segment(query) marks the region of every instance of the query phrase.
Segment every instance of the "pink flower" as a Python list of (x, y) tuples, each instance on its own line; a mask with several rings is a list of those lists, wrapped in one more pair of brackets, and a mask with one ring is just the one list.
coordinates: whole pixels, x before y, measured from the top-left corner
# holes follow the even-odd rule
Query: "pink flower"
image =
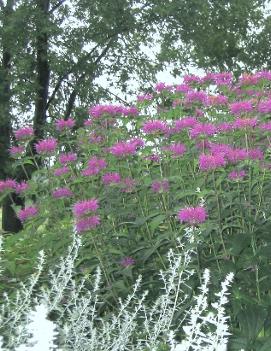
[(228, 97), (223, 95), (209, 95), (208, 98), (208, 105), (214, 106), (223, 105), (227, 105), (228, 101)]
[(15, 146), (11, 147), (9, 151), (11, 155), (16, 156), (20, 156), (23, 152), (24, 154), (25, 148), (22, 146)]
[(54, 153), (55, 150), (57, 146), (57, 140), (54, 138), (50, 138), (40, 141), (35, 145), (37, 153), (40, 154), (50, 154)]
[(97, 119), (104, 115), (114, 116), (121, 115), (127, 116), (138, 115), (138, 111), (136, 107), (132, 106), (133, 107), (126, 107), (115, 105), (98, 105), (91, 107), (89, 110), (89, 114), (95, 119)]
[(90, 176), (97, 175), (102, 169), (106, 168), (107, 164), (105, 160), (104, 159), (100, 159), (95, 156), (88, 161), (88, 165), (86, 169), (82, 171), (82, 175), (86, 176)]
[(151, 94), (147, 94), (149, 93), (142, 95), (138, 95), (137, 97), (137, 101), (140, 102), (151, 101), (153, 99), (153, 95)]
[(7, 179), (3, 181), (0, 181), (0, 193), (5, 191), (7, 190), (11, 191), (16, 190), (17, 184), (17, 182), (15, 180), (11, 179)]
[(121, 182), (121, 177), (119, 173), (115, 172), (111, 173), (107, 173), (102, 176), (103, 183), (107, 185), (113, 184), (117, 184)]
[(54, 170), (54, 175), (57, 176), (61, 176), (70, 172), (70, 169), (68, 167), (64, 166), (65, 167), (58, 168)]
[(236, 162), (244, 160), (246, 159), (248, 155), (246, 149), (229, 149), (225, 155), (225, 156), (230, 163), (238, 163)]
[(252, 101), (241, 101), (237, 102), (230, 104), (230, 110), (232, 114), (237, 115), (241, 115), (239, 114), (244, 113), (251, 112), (253, 110), (253, 106), (251, 102)]
[(264, 156), (263, 152), (261, 151), (263, 150), (261, 150), (257, 148), (258, 149), (252, 149), (248, 150), (247, 155), (248, 158), (252, 160), (263, 160)]
[(109, 148), (109, 152), (115, 156), (120, 157), (128, 156), (130, 155), (134, 155), (136, 152), (137, 146), (135, 143), (131, 142), (118, 142)]
[(152, 191), (155, 192), (168, 192), (169, 190), (169, 184), (168, 180), (163, 180), (161, 181), (154, 181), (151, 186)]
[(187, 84), (195, 83), (199, 83), (201, 82), (201, 78), (198, 76), (192, 74), (190, 75), (185, 75), (183, 79), (184, 83)]
[(209, 146), (209, 148), (212, 154), (220, 154), (224, 156), (226, 156), (228, 152), (230, 152), (232, 149), (230, 145), (226, 144), (222, 144), (210, 143)]
[(127, 256), (123, 258), (120, 262), (121, 265), (126, 268), (127, 267), (128, 267), (135, 264), (135, 260), (131, 257), (129, 256)]
[(122, 186), (121, 191), (127, 193), (134, 191), (134, 189), (136, 185), (136, 181), (133, 179), (129, 177), (128, 177), (122, 180)]
[(25, 128), (18, 129), (18, 130), (14, 132), (15, 136), (17, 140), (26, 140), (30, 138), (34, 135), (34, 131), (33, 128), (29, 127), (25, 127)]
[(29, 187), (28, 183), (24, 181), (21, 182), (16, 184), (16, 185), (15, 189), (18, 194), (20, 194), (27, 190)]
[(239, 82), (240, 86), (251, 85), (256, 85), (258, 83), (259, 77), (258, 77), (255, 75), (245, 73), (240, 77)]
[(77, 233), (80, 233), (88, 231), (97, 227), (100, 223), (100, 217), (96, 215), (93, 216), (84, 218), (76, 221), (76, 229)]
[(165, 147), (165, 150), (167, 150), (171, 152), (175, 157), (182, 156), (186, 151), (186, 146), (184, 144), (180, 143), (175, 143)]
[(87, 127), (94, 125), (93, 124), (93, 120), (85, 120), (84, 122), (84, 126)]
[(270, 133), (271, 129), (271, 121), (265, 123), (263, 123), (257, 126), (259, 127), (259, 128), (265, 131), (269, 131)]
[(94, 133), (90, 134), (89, 138), (89, 142), (93, 144), (98, 144), (102, 142), (103, 141), (103, 137)]
[(229, 122), (223, 122), (216, 125), (218, 131), (221, 132), (225, 132), (232, 131), (233, 129), (233, 124)]
[(145, 146), (143, 145), (145, 144), (143, 139), (139, 138), (134, 138), (130, 140), (130, 143), (134, 144), (136, 147), (137, 148)]
[(32, 218), (36, 216), (38, 212), (38, 208), (33, 206), (30, 206), (20, 210), (19, 211), (17, 215), (17, 216), (22, 223), (26, 221), (27, 219)]
[(199, 157), (199, 169), (203, 171), (214, 170), (218, 168), (223, 167), (226, 165), (226, 161), (223, 155), (219, 153), (212, 155), (201, 154)]
[(217, 131), (217, 129), (213, 124), (209, 123), (198, 123), (191, 129), (190, 134), (191, 138), (195, 138), (201, 135), (207, 136), (211, 136), (215, 134)]
[(125, 116), (137, 116), (139, 113), (138, 109), (134, 106), (130, 106), (132, 107), (123, 107), (122, 110), (122, 114)]
[(56, 129), (59, 131), (67, 130), (72, 129), (75, 125), (75, 120), (70, 118), (66, 120), (62, 119), (56, 121)]
[(186, 222), (190, 224), (190, 225), (194, 225), (202, 223), (206, 221), (207, 215), (206, 210), (203, 208), (205, 207), (186, 207), (188, 208), (181, 209), (178, 213), (178, 217), (181, 223), (182, 222)]
[(64, 154), (64, 153), (59, 155), (59, 161), (61, 164), (66, 165), (69, 163), (75, 162), (77, 159), (77, 154), (71, 152)]
[(55, 190), (52, 192), (52, 196), (55, 198), (62, 198), (69, 197), (73, 196), (73, 194), (69, 188), (68, 188), (62, 187), (64, 188), (59, 188)]
[(144, 123), (142, 127), (143, 132), (147, 134), (161, 133), (163, 134), (167, 133), (169, 129), (168, 125), (164, 122), (160, 120), (152, 120)]
[(237, 129), (254, 128), (257, 124), (257, 118), (238, 118), (233, 122), (233, 126), (236, 130)]
[(189, 85), (185, 84), (179, 84), (181, 85), (176, 85), (175, 88), (175, 92), (186, 93), (191, 90), (191, 87)]
[(208, 101), (208, 97), (206, 93), (203, 91), (190, 91), (186, 93), (185, 98), (185, 102), (189, 104), (195, 102), (201, 103), (205, 105), (207, 105)]
[(191, 128), (195, 126), (198, 122), (196, 118), (194, 117), (186, 117), (179, 120), (176, 120), (174, 129), (177, 133), (178, 132), (186, 128)]
[(246, 172), (243, 170), (234, 170), (230, 172), (228, 176), (230, 180), (240, 180), (246, 176)]
[(172, 85), (166, 85), (165, 83), (161, 82), (160, 82), (156, 84), (154, 90), (155, 88), (155, 91), (159, 92), (157, 93), (164, 91), (168, 91), (172, 90)]
[(98, 201), (97, 199), (93, 198), (92, 199), (79, 202), (75, 203), (73, 207), (73, 212), (74, 216), (78, 218), (90, 213), (95, 211), (99, 208)]
[(271, 99), (270, 99), (266, 101), (264, 101), (259, 103), (258, 107), (258, 111), (263, 114), (267, 114), (271, 112)]
[(220, 73), (214, 73), (212, 74), (212, 78), (215, 83), (218, 86), (224, 86), (222, 85), (230, 86), (232, 83), (233, 78), (233, 74), (230, 72), (222, 72)]

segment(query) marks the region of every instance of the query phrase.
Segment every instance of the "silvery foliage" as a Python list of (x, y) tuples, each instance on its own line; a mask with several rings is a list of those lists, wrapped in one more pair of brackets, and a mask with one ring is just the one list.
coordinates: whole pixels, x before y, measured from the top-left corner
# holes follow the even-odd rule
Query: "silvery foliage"
[[(207, 269), (204, 273), (199, 295), (195, 297), (195, 304), (191, 303), (185, 291), (189, 291), (188, 282), (193, 272), (190, 268), (191, 259), (195, 253), (191, 250), (187, 250), (179, 245), (177, 254), (170, 250), (167, 255), (168, 263), (168, 269), (159, 273), (162, 286), (161, 292), (157, 300), (150, 304), (146, 302), (147, 291), (139, 294), (142, 280), (140, 275), (136, 281), (131, 292), (125, 300), (119, 299), (118, 313), (107, 314), (105, 318), (101, 318), (98, 313), (99, 307), (103, 304), (102, 297), (99, 293), (102, 282), (102, 275), (99, 267), (95, 273), (92, 290), (87, 289), (84, 279), (79, 283), (74, 280), (74, 266), (81, 243), (79, 238), (75, 236), (65, 258), (61, 259), (59, 264), (54, 271), (49, 272), (48, 286), (35, 291), (44, 263), (44, 255), (42, 251), (39, 256), (36, 273), (31, 276), (27, 283), (21, 283), (17, 290), (15, 300), (11, 299), (5, 294), (0, 313), (0, 344), (3, 343), (2, 350), (36, 350), (34, 345), (38, 338), (38, 327), (50, 312), (55, 311), (57, 318), (53, 323), (51, 329), (52, 335), (47, 338), (54, 343), (57, 350), (92, 351), (157, 350), (163, 345), (172, 351), (195, 350), (209, 351), (214, 350), (226, 350), (229, 335), (224, 305), (228, 302), (228, 289), (234, 277), (230, 273), (222, 284), (221, 290), (217, 295), (218, 301), (209, 306), (207, 302), (210, 273)], [(34, 309), (42, 311), (40, 318), (33, 320)], [(182, 343), (175, 341), (182, 334)], [(192, 307), (184, 308), (185, 304)], [(178, 313), (178, 323), (175, 322)]]

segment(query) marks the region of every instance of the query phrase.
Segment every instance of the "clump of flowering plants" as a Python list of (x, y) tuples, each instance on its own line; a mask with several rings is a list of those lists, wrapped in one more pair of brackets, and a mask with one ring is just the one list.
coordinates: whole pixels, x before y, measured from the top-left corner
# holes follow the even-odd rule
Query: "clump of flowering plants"
[[(269, 276), (270, 265), (271, 171), (270, 155), (271, 145), (271, 93), (271, 72), (263, 71), (251, 75), (245, 74), (236, 80), (231, 73), (208, 73), (205, 77), (186, 76), (179, 85), (157, 84), (152, 93), (140, 93), (135, 106), (105, 105), (90, 106), (88, 119), (82, 128), (77, 128), (73, 120), (57, 121), (55, 131), (43, 141), (37, 143), (36, 150), (45, 167), (41, 167), (28, 182), (21, 194), (26, 200), (25, 209), (17, 209), (26, 230), (24, 235), (38, 245), (44, 242), (44, 247), (55, 260), (70, 239), (68, 234), (72, 227), (83, 240), (77, 274), (89, 274), (99, 265), (105, 278), (104, 292), (108, 306), (114, 306), (115, 302), (129, 290), (136, 274), (142, 275), (150, 291), (149, 298), (157, 298), (158, 284), (153, 278), (159, 268), (166, 268), (165, 256), (169, 249), (175, 248), (177, 239), (185, 239), (196, 253), (190, 266), (198, 273), (191, 278), (190, 285), (196, 287), (201, 283), (204, 270), (209, 269), (218, 289), (221, 280), (232, 271), (235, 275), (231, 302), (229, 306), (231, 339), (230, 346), (234, 351), (238, 343), (245, 349), (259, 349), (270, 342), (269, 317), (271, 286)], [(11, 149), (12, 157), (17, 158), (19, 166), (24, 167), (24, 148), (32, 136), (31, 129), (17, 131), (18, 144)], [(8, 179), (0, 183), (0, 190), (6, 197), (20, 188), (13, 180)]]

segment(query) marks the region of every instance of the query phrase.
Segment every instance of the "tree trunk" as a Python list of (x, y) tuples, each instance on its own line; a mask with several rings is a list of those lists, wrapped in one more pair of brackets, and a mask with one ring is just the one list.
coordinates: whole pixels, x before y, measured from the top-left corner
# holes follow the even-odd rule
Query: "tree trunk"
[[(8, 0), (6, 6), (1, 8), (3, 12), (2, 48), (2, 62), (0, 70), (0, 79), (2, 83), (0, 94), (0, 179), (5, 179), (11, 176), (11, 162), (9, 154), (12, 127), (11, 120), (11, 88), (10, 75), (12, 55), (9, 48), (10, 40), (8, 30), (9, 25), (13, 12), (14, 0)], [(7, 197), (3, 200), (2, 207), (2, 228), (4, 231), (17, 232), (22, 229), (22, 225), (11, 206), (11, 199)], [(23, 200), (14, 194), (13, 196), (13, 200), (16, 205), (23, 205)]]
[(37, 76), (38, 89), (37, 90), (35, 105), (34, 121), (33, 123), (36, 139), (42, 139), (44, 135), (44, 127), (46, 120), (46, 110), (48, 97), (49, 79), (50, 73), (49, 69), (48, 56), (48, 20), (50, 0), (37, 0), (36, 3), (39, 11), (39, 15), (37, 19), (36, 26), (36, 33), (37, 31), (36, 42)]

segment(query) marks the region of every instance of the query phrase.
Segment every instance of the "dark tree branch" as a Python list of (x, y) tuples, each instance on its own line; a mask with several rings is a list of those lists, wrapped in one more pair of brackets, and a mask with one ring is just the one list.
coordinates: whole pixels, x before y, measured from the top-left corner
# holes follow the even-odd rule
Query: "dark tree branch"
[[(64, 115), (64, 118), (66, 121), (69, 117), (74, 107), (74, 105), (77, 95), (80, 84), (85, 78), (85, 77), (89, 74), (85, 73), (81, 75), (76, 83), (74, 88), (68, 100), (66, 111)], [(95, 75), (95, 68), (97, 65), (107, 53), (110, 48), (111, 44), (112, 44), (113, 38), (111, 38), (108, 43), (106, 47), (104, 48), (100, 54), (93, 63), (92, 74), (91, 73), (92, 79)]]
[(60, 0), (57, 4), (50, 9), (49, 14), (51, 14), (59, 7), (67, 0)]

